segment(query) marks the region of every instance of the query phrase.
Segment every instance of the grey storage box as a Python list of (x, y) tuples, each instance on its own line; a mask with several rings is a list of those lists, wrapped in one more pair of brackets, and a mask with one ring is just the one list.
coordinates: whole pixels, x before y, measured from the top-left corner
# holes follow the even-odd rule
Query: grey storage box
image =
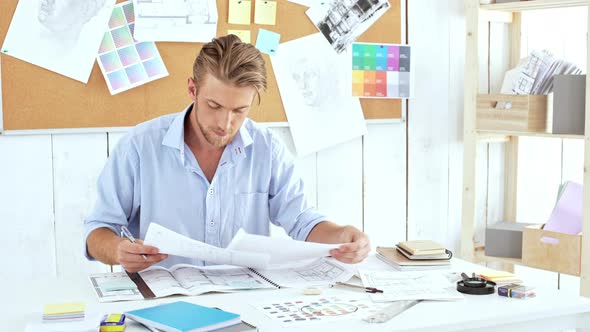
[(555, 134), (573, 134), (584, 135), (585, 113), (585, 97), (586, 75), (555, 75), (553, 83), (553, 110), (551, 132)]
[(522, 258), (522, 241), (524, 228), (535, 224), (527, 223), (499, 222), (499, 223), (488, 225), (485, 232), (485, 252), (486, 256), (491, 256), (513, 258)]

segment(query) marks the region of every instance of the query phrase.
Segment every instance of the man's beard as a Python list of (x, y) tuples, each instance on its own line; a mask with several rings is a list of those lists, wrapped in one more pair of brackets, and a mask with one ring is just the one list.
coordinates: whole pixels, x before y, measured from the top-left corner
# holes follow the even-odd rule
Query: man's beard
[(231, 126), (228, 132), (226, 136), (221, 137), (215, 134), (214, 130), (209, 130), (205, 128), (199, 120), (198, 114), (196, 114), (196, 122), (208, 143), (218, 148), (223, 148), (232, 140), (235, 135), (235, 131)]

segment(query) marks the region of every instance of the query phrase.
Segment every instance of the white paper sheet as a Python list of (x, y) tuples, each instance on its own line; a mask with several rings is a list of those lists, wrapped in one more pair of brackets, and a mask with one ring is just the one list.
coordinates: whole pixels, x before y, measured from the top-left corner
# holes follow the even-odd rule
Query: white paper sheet
[(274, 267), (257, 271), (267, 279), (282, 287), (302, 287), (333, 284), (337, 282), (344, 282), (349, 280), (354, 274), (353, 272), (342, 265), (334, 262), (330, 259), (325, 258), (321, 258), (312, 261), (288, 264), (282, 266)]
[(303, 156), (366, 134), (366, 124), (358, 98), (351, 97), (351, 57), (344, 52), (340, 54), (336, 54), (324, 37), (319, 33), (280, 44), (276, 55), (270, 57), (298, 156)]
[(432, 271), (414, 272), (380, 271), (374, 271), (360, 270), (360, 274), (364, 287), (373, 287), (383, 290), (383, 293), (370, 294), (371, 299), (376, 302), (386, 302), (408, 300), (460, 300), (464, 298), (462, 294), (457, 291), (454, 284), (450, 282), (446, 274)]
[(2, 53), (12, 56), (87, 84), (100, 44), (116, 0), (70, 0), (60, 1), (38, 0), (20, 0), (18, 4), (2, 47)]
[(135, 8), (136, 23), (134, 35), (135, 39), (141, 41), (165, 41), (188, 42), (210, 42), (216, 35), (218, 16), (216, 0), (133, 0)]
[(270, 264), (277, 264), (300, 260), (304, 260), (322, 257), (330, 256), (329, 250), (338, 248), (341, 244), (328, 244), (299, 241), (293, 240), (289, 238), (276, 238), (265, 236), (250, 234), (246, 233), (242, 228), (236, 234), (227, 248), (235, 251), (257, 253), (266, 254), (270, 256)]
[[(366, 1), (363, 6), (359, 6), (356, 1), (332, 0), (328, 0), (312, 6), (306, 12), (307, 15), (338, 53), (342, 52), (385, 13), (390, 7), (388, 0)], [(345, 19), (342, 13), (346, 13)]]
[(187, 237), (178, 233), (172, 231), (156, 223), (150, 223), (147, 233), (144, 240), (144, 244), (156, 247), (163, 253), (167, 254), (193, 258), (217, 264), (224, 264), (242, 266), (257, 268), (265, 268), (268, 264), (271, 257), (267, 254), (240, 252), (216, 247)]
[(124, 272), (117, 272), (113, 273), (98, 273), (89, 275), (89, 279), (93, 289), (97, 295), (99, 302), (109, 302), (133, 300), (143, 300), (144, 298), (137, 288), (133, 289), (106, 291), (100, 287), (106, 283), (115, 282), (132, 282), (128, 275)]

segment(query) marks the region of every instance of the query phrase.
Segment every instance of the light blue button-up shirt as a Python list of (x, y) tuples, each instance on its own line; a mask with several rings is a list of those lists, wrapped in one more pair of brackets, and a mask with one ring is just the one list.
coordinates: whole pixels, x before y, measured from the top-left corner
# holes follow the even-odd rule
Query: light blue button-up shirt
[[(98, 180), (98, 197), (94, 209), (85, 221), (84, 245), (89, 234), (97, 228), (106, 227), (119, 234), (121, 225), (127, 225), (134, 236), (143, 239), (151, 222), (159, 223), (165, 227), (194, 239), (219, 247), (226, 247), (240, 227), (252, 234), (269, 235), (269, 221), (284, 228), (291, 237), (297, 240), (305, 240), (314, 226), (327, 218), (309, 205), (304, 194), (303, 182), (296, 172), (292, 158), (278, 138), (269, 130), (248, 119), (244, 123), (235, 137), (225, 148), (211, 183), (206, 178), (191, 150), (184, 142), (184, 121), (190, 107), (180, 113), (163, 116), (136, 126), (121, 140), (108, 160)], [(203, 265), (202, 261), (176, 256), (170, 256), (159, 265), (168, 266), (180, 263)]]

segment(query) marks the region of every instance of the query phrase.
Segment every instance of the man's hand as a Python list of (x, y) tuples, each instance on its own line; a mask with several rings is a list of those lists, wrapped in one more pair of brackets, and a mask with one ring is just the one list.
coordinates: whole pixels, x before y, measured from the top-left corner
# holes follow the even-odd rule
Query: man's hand
[(343, 228), (341, 238), (343, 243), (339, 248), (330, 250), (330, 254), (336, 259), (342, 262), (352, 264), (360, 262), (366, 258), (371, 249), (369, 239), (366, 234), (351, 226), (347, 226)]
[[(144, 245), (142, 240), (137, 240), (135, 244), (125, 239), (118, 243), (116, 254), (116, 261), (128, 272), (137, 272), (147, 268), (167, 258), (169, 256), (165, 254), (159, 254), (158, 248), (152, 246)], [(141, 255), (145, 255), (146, 259)]]
[(351, 264), (360, 262), (366, 258), (371, 249), (369, 240), (366, 234), (352, 226), (340, 226), (328, 221), (323, 221), (315, 226), (310, 232), (306, 240), (310, 242), (329, 243), (339, 243), (343, 244), (339, 248), (331, 250), (330, 253), (334, 258), (342, 262)]

